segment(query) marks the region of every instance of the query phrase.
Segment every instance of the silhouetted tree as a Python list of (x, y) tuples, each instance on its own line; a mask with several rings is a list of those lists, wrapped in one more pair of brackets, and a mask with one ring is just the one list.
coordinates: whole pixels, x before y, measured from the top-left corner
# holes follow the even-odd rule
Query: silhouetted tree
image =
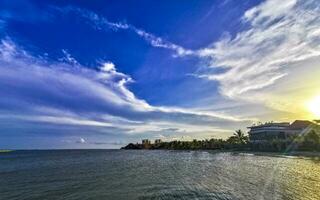
[(244, 144), (247, 143), (248, 139), (248, 137), (244, 135), (244, 132), (240, 129), (235, 131), (233, 136), (234, 136), (236, 141), (240, 144)]

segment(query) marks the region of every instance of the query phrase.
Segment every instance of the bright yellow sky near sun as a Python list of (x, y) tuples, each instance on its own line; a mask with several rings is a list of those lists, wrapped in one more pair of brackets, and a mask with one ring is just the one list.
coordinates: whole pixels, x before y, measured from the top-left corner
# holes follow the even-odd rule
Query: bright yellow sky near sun
[(316, 96), (312, 99), (306, 103), (306, 106), (310, 113), (314, 115), (315, 118), (320, 118), (320, 95)]
[(280, 80), (272, 87), (264, 92), (261, 98), (263, 98), (274, 111), (273, 115), (265, 120), (286, 121), (293, 121), (297, 119), (304, 119), (309, 120), (320, 119), (320, 59), (313, 59), (315, 60), (301, 62), (291, 67), (288, 71), (288, 76), (287, 76)]

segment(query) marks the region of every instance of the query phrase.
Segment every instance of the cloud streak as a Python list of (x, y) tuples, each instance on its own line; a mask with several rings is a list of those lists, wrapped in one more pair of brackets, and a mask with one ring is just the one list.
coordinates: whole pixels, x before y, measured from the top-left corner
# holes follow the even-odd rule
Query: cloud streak
[(112, 22), (104, 17), (97, 14), (89, 10), (79, 8), (70, 6), (61, 8), (54, 7), (54, 9), (66, 14), (67, 13), (75, 13), (80, 16), (87, 20), (91, 26), (98, 30), (103, 30), (103, 31), (111, 29), (115, 31), (122, 30), (126, 30), (131, 31), (143, 39), (147, 42), (153, 47), (167, 49), (175, 52), (174, 56), (186, 56), (193, 55), (194, 51), (191, 50), (165, 40), (164, 39), (146, 31), (142, 29), (138, 28), (133, 25), (121, 22)]
[[(47, 127), (69, 126), (80, 130), (84, 127), (90, 127), (95, 128), (93, 132), (99, 130), (111, 130), (115, 133), (132, 135), (141, 134), (159, 134), (164, 129), (170, 128), (178, 133), (185, 124), (189, 127), (183, 132), (190, 134), (196, 131), (198, 133), (225, 133), (225, 130), (219, 127), (227, 126), (232, 128), (247, 123), (251, 119), (243, 119), (212, 112), (201, 112), (190, 109), (152, 106), (142, 99), (138, 98), (127, 88), (127, 84), (134, 82), (130, 76), (117, 71), (115, 64), (109, 61), (102, 63), (98, 70), (87, 68), (79, 64), (75, 65), (66, 60), (66, 63), (49, 63), (45, 60), (31, 56), (20, 47), (16, 46), (14, 42), (7, 39), (2, 41), (0, 48), (0, 95), (4, 98), (0, 98), (0, 118), (4, 121), (18, 121), (31, 124), (33, 129), (44, 124), (51, 124)], [(5, 128), (15, 128), (10, 126)]]
[[(233, 38), (227, 34), (206, 48), (195, 50), (187, 49), (179, 45), (172, 43), (127, 23), (109, 21), (105, 18), (91, 11), (73, 7), (58, 8), (65, 13), (74, 13), (86, 19), (95, 28), (99, 30), (127, 30), (133, 32), (146, 41), (153, 47), (168, 49), (174, 52), (174, 56), (196, 56), (201, 60), (208, 64), (206, 72), (194, 75), (200, 78), (211, 80), (219, 83), (219, 90), (222, 95), (230, 99), (235, 99), (249, 101), (253, 101), (253, 98), (274, 108), (275, 102), (265, 102), (263, 97), (256, 97), (267, 88), (278, 83), (282, 80), (294, 75), (291, 70), (297, 62), (302, 62), (320, 56), (319, 40), (320, 36), (319, 6), (315, 0), (309, 0), (305, 1), (297, 0), (289, 0), (280, 4), (275, 0), (268, 0), (246, 11), (240, 21), (249, 27), (245, 30), (238, 33)], [(212, 72), (211, 68), (219, 68), (223, 70), (220, 73)], [(279, 109), (278, 105), (275, 109)]]
[[(280, 96), (297, 86), (304, 85), (301, 90), (305, 89), (304, 82), (297, 82), (297, 74), (317, 72), (314, 64), (309, 61), (315, 59), (314, 63), (319, 63), (320, 49), (320, 25), (319, 6), (316, 1), (312, 0), (303, 1), (289, 0), (279, 6), (277, 0), (268, 0), (246, 11), (241, 19), (241, 23), (245, 24), (248, 28), (233, 37), (227, 34), (207, 47), (199, 50), (190, 50), (127, 23), (109, 21), (104, 17), (88, 10), (72, 7), (54, 8), (65, 14), (75, 14), (97, 30), (130, 31), (147, 42), (153, 47), (167, 49), (173, 52), (174, 56), (195, 56), (207, 66), (194, 76), (208, 80), (213, 84), (218, 83), (218, 87), (222, 96), (216, 97), (224, 101), (221, 112), (214, 112), (215, 104), (191, 108), (156, 106), (150, 104), (142, 98), (137, 97), (132, 91), (128, 89), (128, 84), (133, 84), (134, 80), (128, 75), (117, 70), (116, 64), (109, 60), (101, 63), (97, 68), (93, 69), (82, 65), (66, 50), (62, 50), (63, 58), (54, 63), (42, 58), (32, 56), (8, 38), (2, 40), (0, 46), (0, 111), (0, 117), (3, 124), (14, 122), (18, 122), (40, 133), (50, 129), (59, 130), (61, 126), (67, 131), (71, 129), (75, 132), (98, 134), (111, 134), (125, 135), (129, 137), (139, 135), (143, 137), (159, 137), (167, 139), (178, 138), (184, 136), (190, 138), (209, 137), (213, 135), (225, 136), (234, 129), (246, 126), (257, 119), (242, 117), (246, 112), (246, 116), (257, 116), (257, 109), (251, 109), (253, 104), (261, 103), (279, 110), (287, 110), (296, 106), (297, 96), (290, 96), (293, 103), (283, 102), (276, 95)], [(229, 108), (235, 110), (235, 115), (226, 114), (231, 112), (225, 110), (231, 103), (234, 107)], [(16, 127), (10, 126), (2, 126), (3, 131)], [(298, 69), (300, 64), (306, 68)], [(240, 102), (235, 107), (234, 102)], [(245, 104), (246, 108), (240, 106)]]
[(239, 33), (233, 38), (227, 35), (219, 41), (215, 42), (209, 47), (198, 51), (199, 56), (203, 57), (208, 63), (211, 68), (221, 68), (225, 71), (221, 73), (206, 73), (199, 75), (199, 77), (220, 82), (220, 90), (222, 94), (230, 98), (241, 98), (245, 93), (257, 91), (265, 88), (276, 83), (281, 79), (287, 76), (291, 76), (290, 71), (293, 64), (319, 56), (320, 52), (319, 40), (320, 36), (320, 7), (317, 1), (311, 0), (304, 1), (290, 0), (284, 2), (280, 4), (277, 0), (269, 0), (245, 12), (242, 21), (248, 24), (249, 28), (244, 31)]

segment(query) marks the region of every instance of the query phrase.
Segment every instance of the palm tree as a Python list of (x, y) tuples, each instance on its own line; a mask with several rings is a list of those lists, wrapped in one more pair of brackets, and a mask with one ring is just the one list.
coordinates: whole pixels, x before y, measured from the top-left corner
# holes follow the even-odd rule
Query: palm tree
[(242, 144), (246, 143), (247, 139), (247, 137), (246, 137), (241, 129), (238, 130), (237, 129), (234, 133), (234, 137), (238, 140), (237, 141)]

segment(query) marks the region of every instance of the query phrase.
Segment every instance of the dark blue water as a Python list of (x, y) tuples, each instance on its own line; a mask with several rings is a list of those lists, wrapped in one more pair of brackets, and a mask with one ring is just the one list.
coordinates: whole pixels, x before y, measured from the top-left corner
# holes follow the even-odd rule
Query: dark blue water
[(118, 200), (125, 199), (320, 199), (320, 163), (311, 159), (292, 157), (280, 157), (261, 155), (210, 152), (204, 151), (155, 151), (99, 150), (58, 150), (54, 151), (18, 151), (7, 153), (0, 153), (0, 200), (49, 199), (66, 199), (70, 200), (77, 199), (91, 200), (112, 199)]

